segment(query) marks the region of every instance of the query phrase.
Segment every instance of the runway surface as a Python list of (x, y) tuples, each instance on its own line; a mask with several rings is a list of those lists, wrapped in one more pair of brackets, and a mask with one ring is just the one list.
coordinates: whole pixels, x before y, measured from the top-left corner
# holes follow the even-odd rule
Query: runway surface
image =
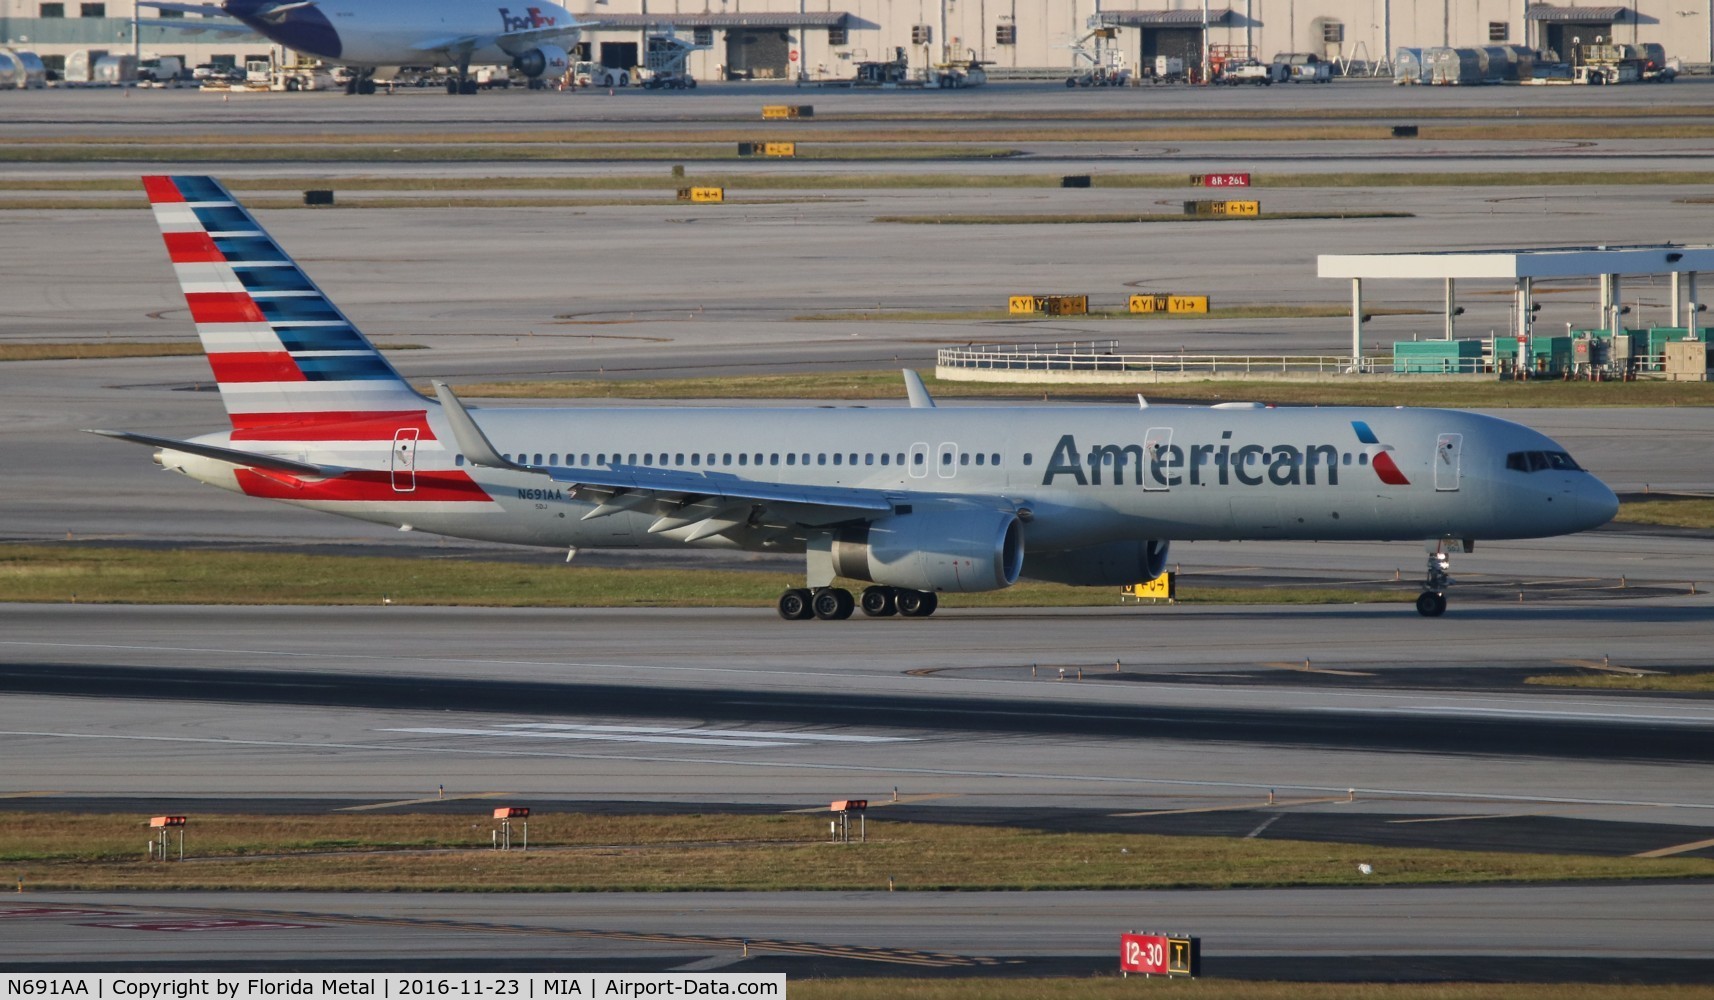
[(1180, 892), (590, 894), (576, 897), (497, 895), (451, 897), (419, 894), (50, 894), (0, 902), (0, 969), (328, 971), (335, 970), (667, 971), (785, 972), (790, 976), (856, 975), (969, 976), (1113, 974), (1119, 932), (1136, 928), (1201, 936), (1204, 975), (1225, 978), (1365, 980), (1698, 982), (1712, 971), (1705, 940), (1709, 895), (1702, 885), (1598, 886)]
[[(1365, 811), (1494, 814), (1530, 811), (1568, 818), (1697, 825), (1714, 823), (1705, 765), (1714, 712), (1704, 700), (1543, 690), (1517, 684), (1519, 669), (1554, 673), (1601, 650), (1617, 663), (1646, 669), (1699, 664), (1707, 634), (1709, 597), (1665, 601), (1472, 608), (1432, 622), (1401, 608), (1181, 609), (1050, 612), (953, 612), (921, 624), (889, 620), (792, 626), (765, 611), (490, 611), (478, 609), (2, 607), (0, 735), (15, 766), (0, 781), (6, 792), (171, 797), (420, 797), (435, 788), (600, 799), (708, 800), (805, 806), (845, 793), (879, 799), (891, 787), (951, 797), (944, 807), (1047, 804), (1118, 811), (1178, 808), (1186, 797), (1253, 804), (1271, 788), (1330, 794), (1356, 789)], [(1496, 673), (1492, 685), (1384, 685), (1388, 672), (1454, 666)], [(1339, 813), (1348, 803), (1322, 803), (1309, 809)]]

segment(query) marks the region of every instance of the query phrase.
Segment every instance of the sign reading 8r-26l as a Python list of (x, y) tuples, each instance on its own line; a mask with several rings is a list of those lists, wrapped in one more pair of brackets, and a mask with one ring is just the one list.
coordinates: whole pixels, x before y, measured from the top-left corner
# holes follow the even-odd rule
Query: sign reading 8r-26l
[(1127, 974), (1134, 973), (1149, 975), (1180, 976), (1198, 976), (1200, 972), (1200, 938), (1167, 935), (1126, 933), (1121, 935), (1121, 971)]

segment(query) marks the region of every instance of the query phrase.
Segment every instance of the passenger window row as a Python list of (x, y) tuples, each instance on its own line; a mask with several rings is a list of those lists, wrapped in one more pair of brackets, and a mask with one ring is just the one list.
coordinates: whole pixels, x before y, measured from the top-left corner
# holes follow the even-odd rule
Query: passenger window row
[[(791, 466), (905, 466), (906, 453), (714, 453), (599, 453), (565, 453), (565, 464), (586, 468), (612, 465), (634, 465), (668, 467)], [(534, 466), (560, 466), (560, 453), (507, 453), (501, 456), (506, 460)], [(1000, 453), (963, 453), (958, 455), (958, 464), (998, 467), (1002, 464)], [(927, 457), (921, 452), (913, 454), (911, 464), (923, 466)], [(941, 465), (950, 466), (953, 462), (953, 452), (941, 453)], [(466, 456), (457, 453), (454, 465), (463, 467)], [(1024, 465), (1030, 464), (1030, 456), (1025, 455)]]

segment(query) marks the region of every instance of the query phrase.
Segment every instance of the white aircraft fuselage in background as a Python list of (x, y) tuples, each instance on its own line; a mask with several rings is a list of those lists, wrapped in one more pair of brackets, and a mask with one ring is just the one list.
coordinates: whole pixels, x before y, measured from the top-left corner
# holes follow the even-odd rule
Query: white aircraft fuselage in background
[(221, 186), (207, 177), (150, 177), (145, 182), (233, 427), (185, 442), (126, 432), (108, 433), (158, 447), (162, 465), (223, 489), (385, 524), (480, 540), (561, 547), (699, 546), (806, 554), (808, 584), (781, 597), (784, 617), (848, 616), (852, 595), (832, 586), (835, 576), (871, 581), (862, 606), (872, 613), (932, 614), (935, 593), (1002, 589), (1024, 577), (1095, 587), (1140, 582), (1159, 575), (1172, 539), (1428, 540), (1434, 550), (1418, 611), (1435, 616), (1445, 609), (1444, 544), (1560, 535), (1599, 526), (1618, 510), (1615, 495), (1548, 437), (1516, 423), (1458, 410), (1364, 407), (938, 407), (915, 391), (911, 408), (468, 409), (441, 383), (430, 400), (411, 387)]
[[(143, 0), (144, 5), (169, 10), (226, 15), (277, 44), (331, 64), (359, 67), (426, 65), (463, 67), (486, 64), (514, 65), (532, 78), (565, 71), (567, 50), (577, 45), (581, 24), (567, 9), (545, 0), (483, 2), (479, 0), (224, 0), (220, 4), (203, 5), (157, 0)], [(194, 31), (201, 26), (196, 19), (153, 22)]]

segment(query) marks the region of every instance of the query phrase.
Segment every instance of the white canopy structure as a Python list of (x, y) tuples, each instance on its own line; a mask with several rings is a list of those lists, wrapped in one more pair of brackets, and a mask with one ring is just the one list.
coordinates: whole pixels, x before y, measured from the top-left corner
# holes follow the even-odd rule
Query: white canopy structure
[(1704, 270), (1714, 270), (1714, 245), (1657, 244), (1614, 246), (1572, 247), (1454, 252), (1319, 255), (1318, 277), (1350, 280), (1352, 295), (1352, 357), (1361, 360), (1362, 290), (1363, 280), (1440, 280), (1445, 283), (1445, 338), (1454, 337), (1457, 280), (1499, 280), (1513, 283), (1516, 303), (1516, 333), (1521, 339), (1529, 337), (1533, 302), (1532, 282), (1537, 279), (1599, 278), (1603, 322), (1616, 334), (1620, 329), (1620, 287), (1623, 276), (1670, 274), (1673, 326), (1689, 326), (1697, 313), (1697, 274)]

